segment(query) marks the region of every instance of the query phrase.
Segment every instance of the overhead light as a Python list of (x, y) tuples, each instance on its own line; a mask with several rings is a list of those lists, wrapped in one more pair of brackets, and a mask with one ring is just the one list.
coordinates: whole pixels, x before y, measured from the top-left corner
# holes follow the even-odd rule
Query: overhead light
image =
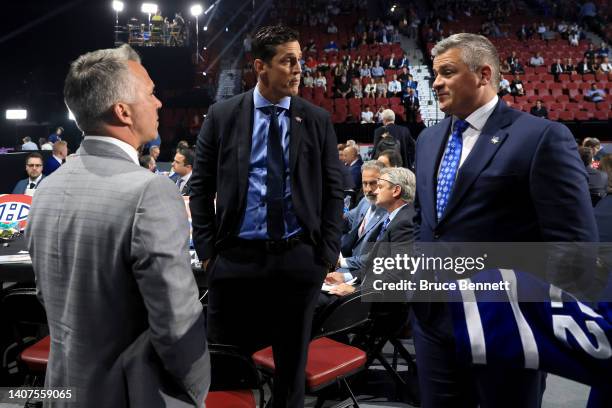
[(192, 15), (198, 17), (196, 16), (200, 16), (203, 12), (203, 9), (201, 5), (197, 4), (198, 5), (193, 5), (190, 10)]
[(74, 121), (76, 121), (75, 117), (71, 111), (69, 109), (68, 112), (68, 119)]
[(203, 29), (205, 31), (207, 31), (208, 27), (206, 26), (204, 26)]
[(207, 47), (203, 47), (203, 50), (207, 50)]
[(112, 2), (112, 8), (117, 12), (122, 12), (124, 9), (124, 3), (121, 1), (116, 1), (116, 0)]
[(21, 109), (7, 109), (6, 112), (5, 116), (7, 120), (23, 120), (27, 118), (27, 110)]
[(204, 75), (202, 76), (207, 76), (207, 73), (205, 72), (201, 73)]
[(157, 4), (149, 3), (143, 3), (141, 7), (141, 11), (144, 13), (153, 14), (157, 13), (158, 9), (158, 8)]
[(225, 29), (225, 32), (228, 32), (229, 30), (227, 26)]

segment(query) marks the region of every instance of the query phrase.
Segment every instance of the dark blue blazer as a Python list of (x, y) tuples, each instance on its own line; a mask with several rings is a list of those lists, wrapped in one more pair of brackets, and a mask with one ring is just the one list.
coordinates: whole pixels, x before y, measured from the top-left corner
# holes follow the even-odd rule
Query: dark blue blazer
[[(12, 194), (24, 194), (29, 182), (29, 178), (25, 178), (25, 179), (20, 180), (16, 185), (12, 192)], [(44, 179), (44, 175), (39, 182), (39, 183)]]
[(415, 207), (418, 239), (422, 241), (483, 242), (507, 242), (562, 241), (597, 242), (598, 235), (589, 193), (585, 168), (578, 155), (575, 140), (569, 129), (562, 124), (533, 116), (508, 107), (504, 102), (500, 100), (485, 125), (472, 151), (460, 169), (447, 207), (440, 220), (436, 219), (436, 188), (438, 168), (450, 131), (451, 118), (446, 118), (435, 126), (424, 129), (417, 140), (416, 159), (417, 189)]
[(363, 163), (363, 159), (359, 159), (352, 165), (348, 166), (348, 168), (351, 174), (353, 185), (352, 187), (354, 191), (360, 190), (362, 182), (361, 167)]
[(52, 156), (51, 155), (44, 163), (43, 169), (43, 173), (46, 177), (52, 173), (60, 167), (62, 165)]
[(596, 206), (594, 210), (597, 223), (599, 231), (599, 237), (601, 242), (612, 242), (612, 195), (608, 195), (600, 200)]

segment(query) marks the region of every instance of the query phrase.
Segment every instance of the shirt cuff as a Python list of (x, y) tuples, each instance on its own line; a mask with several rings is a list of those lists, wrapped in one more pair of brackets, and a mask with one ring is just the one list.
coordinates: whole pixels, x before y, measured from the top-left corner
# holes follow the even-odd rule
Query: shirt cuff
[(349, 272), (345, 272), (347, 273), (343, 273), (344, 281), (345, 282), (347, 282), (354, 278), (353, 277), (351, 273)]

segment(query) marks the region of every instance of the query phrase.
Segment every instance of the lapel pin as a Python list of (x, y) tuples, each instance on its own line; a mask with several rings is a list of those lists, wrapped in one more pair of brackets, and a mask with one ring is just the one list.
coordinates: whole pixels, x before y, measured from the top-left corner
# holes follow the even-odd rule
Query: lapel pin
[(491, 143), (495, 144), (499, 143), (500, 140), (499, 137), (495, 136), (492, 138), (491, 139)]
[(302, 118), (298, 116), (295, 117), (296, 122), (300, 123), (302, 122)]

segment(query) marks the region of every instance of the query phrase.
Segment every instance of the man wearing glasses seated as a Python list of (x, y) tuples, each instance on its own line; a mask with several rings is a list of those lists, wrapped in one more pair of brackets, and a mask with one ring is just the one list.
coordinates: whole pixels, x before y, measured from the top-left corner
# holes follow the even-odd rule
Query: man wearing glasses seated
[(42, 173), (43, 169), (43, 159), (40, 153), (35, 152), (30, 154), (26, 157), (26, 165), (25, 167), (28, 178), (23, 179), (18, 182), (12, 192), (12, 194), (23, 194), (33, 196), (34, 193), (40, 182), (44, 177)]

